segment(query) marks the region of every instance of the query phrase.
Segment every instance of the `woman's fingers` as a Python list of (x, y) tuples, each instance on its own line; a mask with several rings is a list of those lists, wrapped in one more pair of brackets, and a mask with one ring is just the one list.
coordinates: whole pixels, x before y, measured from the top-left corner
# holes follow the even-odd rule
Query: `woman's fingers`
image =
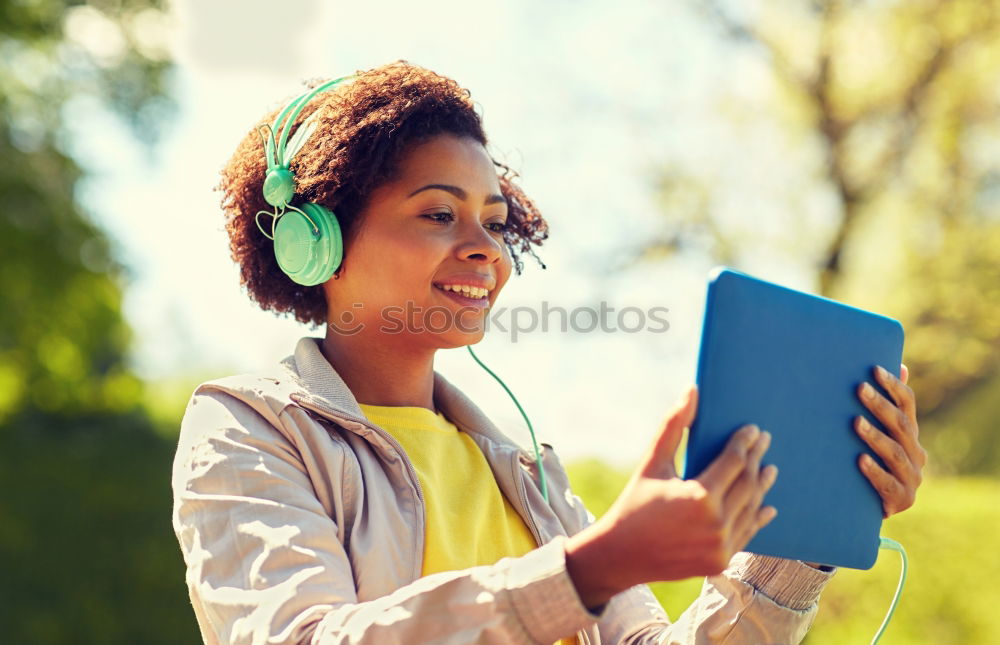
[(739, 547), (741, 551), (754, 535), (773, 520), (779, 514), (775, 506), (766, 506), (761, 508), (757, 511), (754, 524), (752, 526), (752, 532), (746, 537), (746, 541)]
[(669, 414), (660, 432), (655, 439), (650, 449), (642, 468), (642, 472), (645, 476), (663, 479), (675, 476), (674, 460), (684, 429), (692, 424), (696, 414), (698, 394), (696, 385), (691, 385), (685, 394)]
[(771, 442), (771, 434), (749, 426), (738, 431), (730, 441), (725, 451), (704, 471), (702, 484), (721, 501), (722, 530), (729, 550), (733, 552), (742, 548), (758, 530), (757, 520), (771, 521), (773, 510), (758, 518), (762, 499), (773, 482), (777, 472), (776, 467), (770, 466), (761, 472), (760, 463)]
[[(747, 503), (740, 511), (735, 521), (733, 532), (736, 541), (735, 545), (737, 550), (741, 550), (764, 524), (760, 524), (763, 499), (775, 482), (778, 471), (776, 466), (772, 464), (760, 469), (757, 485)], [(765, 524), (771, 520), (776, 511), (773, 507), (764, 507), (772, 509), (766, 513)]]
[(926, 460), (926, 452), (920, 447), (917, 437), (916, 422), (914, 417), (906, 413), (874, 389), (870, 383), (864, 382), (859, 386), (858, 393), (863, 403), (872, 413), (889, 431), (892, 436), (903, 448), (912, 461), (922, 466)]
[(882, 460), (888, 467), (889, 471), (900, 481), (912, 484), (919, 484), (920, 474), (904, 448), (895, 440), (876, 428), (861, 415), (855, 418), (855, 428), (860, 436)]
[(736, 522), (744, 509), (756, 496), (759, 488), (760, 465), (761, 459), (771, 443), (771, 435), (767, 432), (761, 432), (748, 451), (746, 463), (743, 471), (728, 490), (723, 493), (723, 507), (730, 518)]
[(721, 499), (732, 484), (744, 470), (749, 450), (760, 434), (759, 427), (751, 424), (741, 428), (732, 436), (719, 456), (711, 463), (696, 478), (707, 490), (717, 495)]
[(906, 415), (915, 418), (916, 407), (915, 400), (915, 395), (912, 389), (901, 380), (891, 373), (880, 366), (876, 366), (874, 370), (876, 380), (883, 386), (890, 395), (898, 408)]
[(777, 516), (777, 511), (775, 507), (771, 506), (764, 506), (766, 507), (756, 508), (753, 513), (748, 513), (746, 521), (741, 526), (739, 534), (734, 538), (733, 547), (734, 552), (744, 550), (746, 546), (761, 529), (772, 521)]
[(883, 513), (886, 518), (913, 505), (917, 489), (922, 481), (921, 466), (915, 464), (902, 446), (890, 437), (871, 425), (862, 417), (857, 417), (855, 423), (858, 433), (887, 466), (888, 470), (882, 467), (867, 454), (861, 456), (859, 464), (862, 472), (879, 494), (883, 503)]
[(859, 394), (863, 403), (888, 430), (888, 434), (881, 432), (862, 416), (855, 419), (855, 427), (859, 435), (884, 462), (884, 468), (867, 454), (861, 456), (859, 465), (863, 473), (882, 497), (884, 517), (909, 508), (914, 503), (916, 492), (922, 481), (922, 470), (927, 460), (927, 452), (919, 443), (914, 393), (905, 383), (909, 372), (901, 365), (901, 379), (896, 377), (879, 365), (874, 370), (877, 382), (881, 384), (889, 394), (891, 401), (879, 393), (867, 382), (859, 388)]
[(880, 466), (867, 454), (863, 454), (859, 459), (859, 465), (862, 472), (883, 499), (883, 514), (886, 519), (891, 515), (912, 506), (915, 495), (915, 490), (903, 485), (899, 480)]

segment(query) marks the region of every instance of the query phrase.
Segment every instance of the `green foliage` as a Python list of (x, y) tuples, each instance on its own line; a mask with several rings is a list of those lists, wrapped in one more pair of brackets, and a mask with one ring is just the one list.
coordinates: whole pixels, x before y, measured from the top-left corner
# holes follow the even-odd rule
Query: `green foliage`
[(196, 643), (201, 642), (184, 583), (184, 564), (171, 525), (170, 473), (175, 441), (160, 437), (141, 414), (62, 418), (35, 415), (5, 429), (0, 457), (0, 536), (0, 622), (4, 624), (3, 643), (36, 645), (83, 644), (119, 645)]
[(964, 470), (995, 477), (997, 472), (996, 466), (1000, 461), (1000, 433), (996, 432), (997, 421), (1000, 417), (1000, 374), (991, 379), (969, 388), (941, 415), (921, 425), (927, 436), (924, 442), (932, 459), (929, 465), (940, 471), (956, 470), (957, 465), (962, 465)]
[(995, 476), (1000, 466), (1000, 434), (996, 430), (996, 420), (1000, 411), (1000, 373), (996, 368), (1000, 344), (1000, 222), (972, 222), (961, 226), (945, 226), (934, 252), (914, 253), (910, 260), (910, 281), (920, 287), (904, 291), (895, 298), (902, 318), (913, 321), (907, 329), (907, 364), (913, 371), (918, 410), (930, 406), (937, 411), (921, 424), (923, 440), (930, 454), (930, 464), (937, 473), (963, 473)]
[(565, 468), (570, 479), (573, 491), (585, 501), (587, 507), (595, 517), (601, 517), (609, 508), (628, 480), (628, 473), (611, 468), (598, 458), (589, 458), (568, 463)]
[(67, 152), (73, 146), (67, 125), (77, 102), (96, 101), (121, 115), (145, 141), (151, 141), (168, 110), (163, 92), (169, 64), (154, 44), (161, 0), (86, 3), (50, 0), (4, 3), (0, 9), (0, 53), (8, 63), (0, 73), (0, 176), (0, 256), (0, 279), (5, 287), (5, 305), (0, 311), (0, 426), (24, 410), (64, 416), (133, 411), (142, 397), (142, 384), (127, 367), (126, 358), (132, 335), (121, 314), (121, 290), (127, 278), (125, 268), (112, 259), (111, 245), (77, 201), (77, 189), (84, 172)]
[[(634, 255), (642, 261), (656, 261), (679, 250), (692, 249), (738, 268), (745, 259), (755, 264), (772, 255), (815, 272), (817, 293), (900, 319), (906, 330), (904, 356), (926, 428), (926, 440), (943, 448), (931, 463), (938, 473), (993, 474), (1000, 466), (1000, 449), (991, 425), (967, 420), (988, 418), (988, 399), (971, 393), (992, 381), (992, 399), (1000, 398), (997, 380), (1000, 370), (1000, 163), (1000, 104), (996, 99), (996, 79), (1000, 73), (1000, 0), (921, 0), (913, 2), (756, 2), (750, 11), (737, 11), (738, 2), (699, 1), (707, 21), (720, 29), (732, 55), (756, 61), (767, 79), (754, 84), (759, 92), (748, 96), (745, 80), (720, 85), (718, 127), (731, 129), (736, 143), (749, 131), (779, 134), (743, 154), (704, 155), (694, 160), (670, 160), (661, 173), (662, 208), (672, 234), (649, 242)], [(754, 210), (726, 215), (733, 188), (717, 177), (753, 174), (766, 164), (766, 175), (786, 177), (782, 185), (763, 181), (738, 200), (755, 205)], [(824, 195), (825, 206), (816, 206), (816, 195)], [(769, 213), (767, 222), (749, 212)]]
[(0, 73), (0, 251), (0, 281), (4, 286), (4, 305), (0, 310), (0, 488), (0, 612), (4, 643), (189, 643), (201, 640), (187, 598), (180, 552), (171, 527), (170, 467), (175, 443), (155, 431), (144, 407), (143, 385), (127, 365), (127, 353), (133, 337), (120, 308), (127, 270), (113, 259), (111, 243), (76, 200), (83, 170), (72, 156), (71, 120), (78, 106), (107, 108), (120, 115), (142, 140), (152, 142), (169, 110), (164, 90), (170, 63), (155, 43), (162, 0), (73, 1), (36, 0), (0, 3), (0, 53), (6, 63)]
[(33, 0), (0, 3), (0, 52), (8, 63), (0, 74), (0, 106), (7, 135), (26, 151), (36, 151), (47, 143), (59, 140), (68, 116), (63, 109), (75, 99), (95, 99), (122, 117), (141, 140), (153, 142), (175, 107), (165, 94), (171, 66), (163, 39), (165, 1), (161, 0)]
[(111, 263), (107, 239), (80, 211), (73, 198), (73, 185), (79, 172), (72, 160), (49, 148), (25, 154), (0, 137), (0, 155), (11, 162), (0, 174), (0, 189), (10, 207), (0, 210), (0, 253), (5, 259), (0, 266), (0, 280), (5, 286), (6, 306), (0, 309), (0, 382), (4, 385), (0, 399), (0, 422), (25, 408), (57, 413), (127, 410), (134, 405), (141, 395), (141, 383), (129, 372), (124, 362), (132, 335), (121, 314), (120, 270)]
[[(994, 610), (1000, 603), (1000, 592), (996, 583), (1000, 576), (1000, 558), (995, 549), (996, 536), (1000, 534), (1000, 481), (982, 478), (958, 477), (926, 479), (914, 507), (885, 521), (882, 534), (900, 542), (907, 551), (911, 567), (900, 603), (882, 641), (900, 645), (933, 643), (942, 645), (993, 642), (1000, 631), (1000, 615)], [(867, 571), (840, 569), (822, 593), (819, 613), (805, 643), (869, 643), (888, 609), (900, 572), (899, 555), (883, 550), (875, 566)], [(574, 489), (592, 511), (607, 509), (626, 483), (629, 474), (592, 459), (566, 465)], [(650, 586), (672, 619), (680, 615), (701, 590), (701, 578), (684, 581), (654, 584)]]

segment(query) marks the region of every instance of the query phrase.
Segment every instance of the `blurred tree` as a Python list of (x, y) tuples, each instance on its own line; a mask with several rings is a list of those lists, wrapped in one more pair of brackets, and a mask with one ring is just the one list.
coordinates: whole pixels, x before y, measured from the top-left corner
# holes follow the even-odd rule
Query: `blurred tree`
[(0, 51), (6, 63), (0, 73), (0, 222), (0, 278), (5, 288), (5, 307), (0, 308), (0, 424), (17, 413), (77, 415), (88, 412), (122, 411), (137, 405), (142, 384), (124, 365), (131, 334), (120, 313), (125, 269), (112, 258), (110, 243), (77, 201), (76, 192), (84, 173), (70, 154), (73, 142), (68, 130), (76, 112), (98, 103), (122, 116), (141, 140), (152, 144), (172, 104), (163, 91), (170, 65), (164, 44), (164, 18), (161, 0), (97, 1), (89, 4), (51, 0), (18, 0), (0, 5)]
[[(725, 218), (726, 190), (690, 169), (665, 168), (659, 180), (664, 207), (674, 230), (669, 238), (654, 240), (635, 257), (652, 258), (700, 243), (718, 263), (734, 264), (754, 253), (777, 251), (814, 269), (820, 294), (891, 315), (901, 320), (907, 332), (904, 360), (910, 368), (934, 468), (994, 473), (1000, 462), (1000, 440), (993, 421), (967, 411), (971, 401), (1000, 398), (1000, 156), (996, 152), (1000, 139), (1000, 3), (995, 0), (916, 0), (888, 2), (825, 0), (740, 3), (717, 0), (696, 5), (738, 53), (753, 56), (764, 70), (760, 85), (774, 88), (767, 106), (722, 104), (737, 127), (753, 123), (784, 139), (776, 164), (746, 159), (727, 160), (759, 174), (772, 172), (787, 174), (789, 186), (762, 195), (740, 195), (742, 223)], [(767, 204), (778, 203), (783, 231), (762, 245), (763, 237), (748, 229), (766, 230)], [(826, 217), (810, 221), (810, 212), (825, 211)], [(830, 208), (809, 208), (818, 201)]]
[(165, 92), (169, 71), (162, 0), (96, 0), (90, 4), (50, 0), (10, 0), (0, 5), (0, 152), (0, 279), (4, 287), (4, 306), (0, 308), (0, 489), (0, 611), (5, 643), (161, 643), (198, 642), (198, 632), (184, 588), (182, 559), (170, 526), (170, 463), (175, 444), (158, 433), (142, 404), (142, 384), (125, 362), (131, 336), (120, 306), (127, 270), (114, 260), (112, 245), (77, 199), (85, 171), (74, 157), (72, 127), (103, 109), (120, 115), (139, 139), (151, 145), (173, 107)]

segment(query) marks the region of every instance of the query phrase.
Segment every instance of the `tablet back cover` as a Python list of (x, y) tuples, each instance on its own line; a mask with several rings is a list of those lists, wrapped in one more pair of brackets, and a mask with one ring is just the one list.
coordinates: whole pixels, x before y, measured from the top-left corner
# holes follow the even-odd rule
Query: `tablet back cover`
[(780, 474), (763, 503), (777, 507), (778, 515), (754, 537), (744, 550), (756, 553), (859, 569), (870, 569), (877, 557), (882, 514), (881, 498), (856, 465), (862, 451), (881, 461), (853, 431), (853, 417), (863, 414), (876, 428), (885, 429), (855, 395), (859, 382), (870, 381), (881, 394), (886, 392), (874, 382), (873, 368), (877, 363), (898, 376), (903, 346), (903, 327), (894, 319), (771, 283), (719, 266), (710, 273), (696, 381), (700, 390), (697, 415), (690, 429), (685, 462), (685, 477), (695, 477), (720, 453), (731, 433), (749, 422), (772, 434), (772, 444), (762, 463), (776, 463)]

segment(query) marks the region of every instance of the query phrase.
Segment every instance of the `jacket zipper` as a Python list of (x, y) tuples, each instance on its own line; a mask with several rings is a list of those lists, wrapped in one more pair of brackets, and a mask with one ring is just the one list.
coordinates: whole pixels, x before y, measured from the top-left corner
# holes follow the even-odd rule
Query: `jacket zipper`
[(513, 451), (511, 459), (511, 472), (512, 476), (515, 480), (519, 498), (524, 514), (527, 518), (529, 527), (535, 539), (537, 546), (543, 545), (540, 533), (534, 517), (528, 505), (523, 473), (519, 472), (518, 462), (519, 455), (518, 451)]
[(418, 565), (415, 572), (415, 578), (421, 577), (423, 564), (424, 534), (424, 528), (426, 524), (426, 506), (423, 492), (415, 470), (401, 445), (390, 435), (379, 427), (370, 424), (367, 420), (339, 413), (330, 409), (323, 405), (307, 399), (295, 398), (296, 402), (335, 421), (340, 420), (347, 420), (362, 424), (388, 443), (396, 451), (397, 455), (405, 465), (410, 481), (416, 492), (420, 503), (420, 517), (421, 529), (418, 533), (418, 545), (416, 561)]

